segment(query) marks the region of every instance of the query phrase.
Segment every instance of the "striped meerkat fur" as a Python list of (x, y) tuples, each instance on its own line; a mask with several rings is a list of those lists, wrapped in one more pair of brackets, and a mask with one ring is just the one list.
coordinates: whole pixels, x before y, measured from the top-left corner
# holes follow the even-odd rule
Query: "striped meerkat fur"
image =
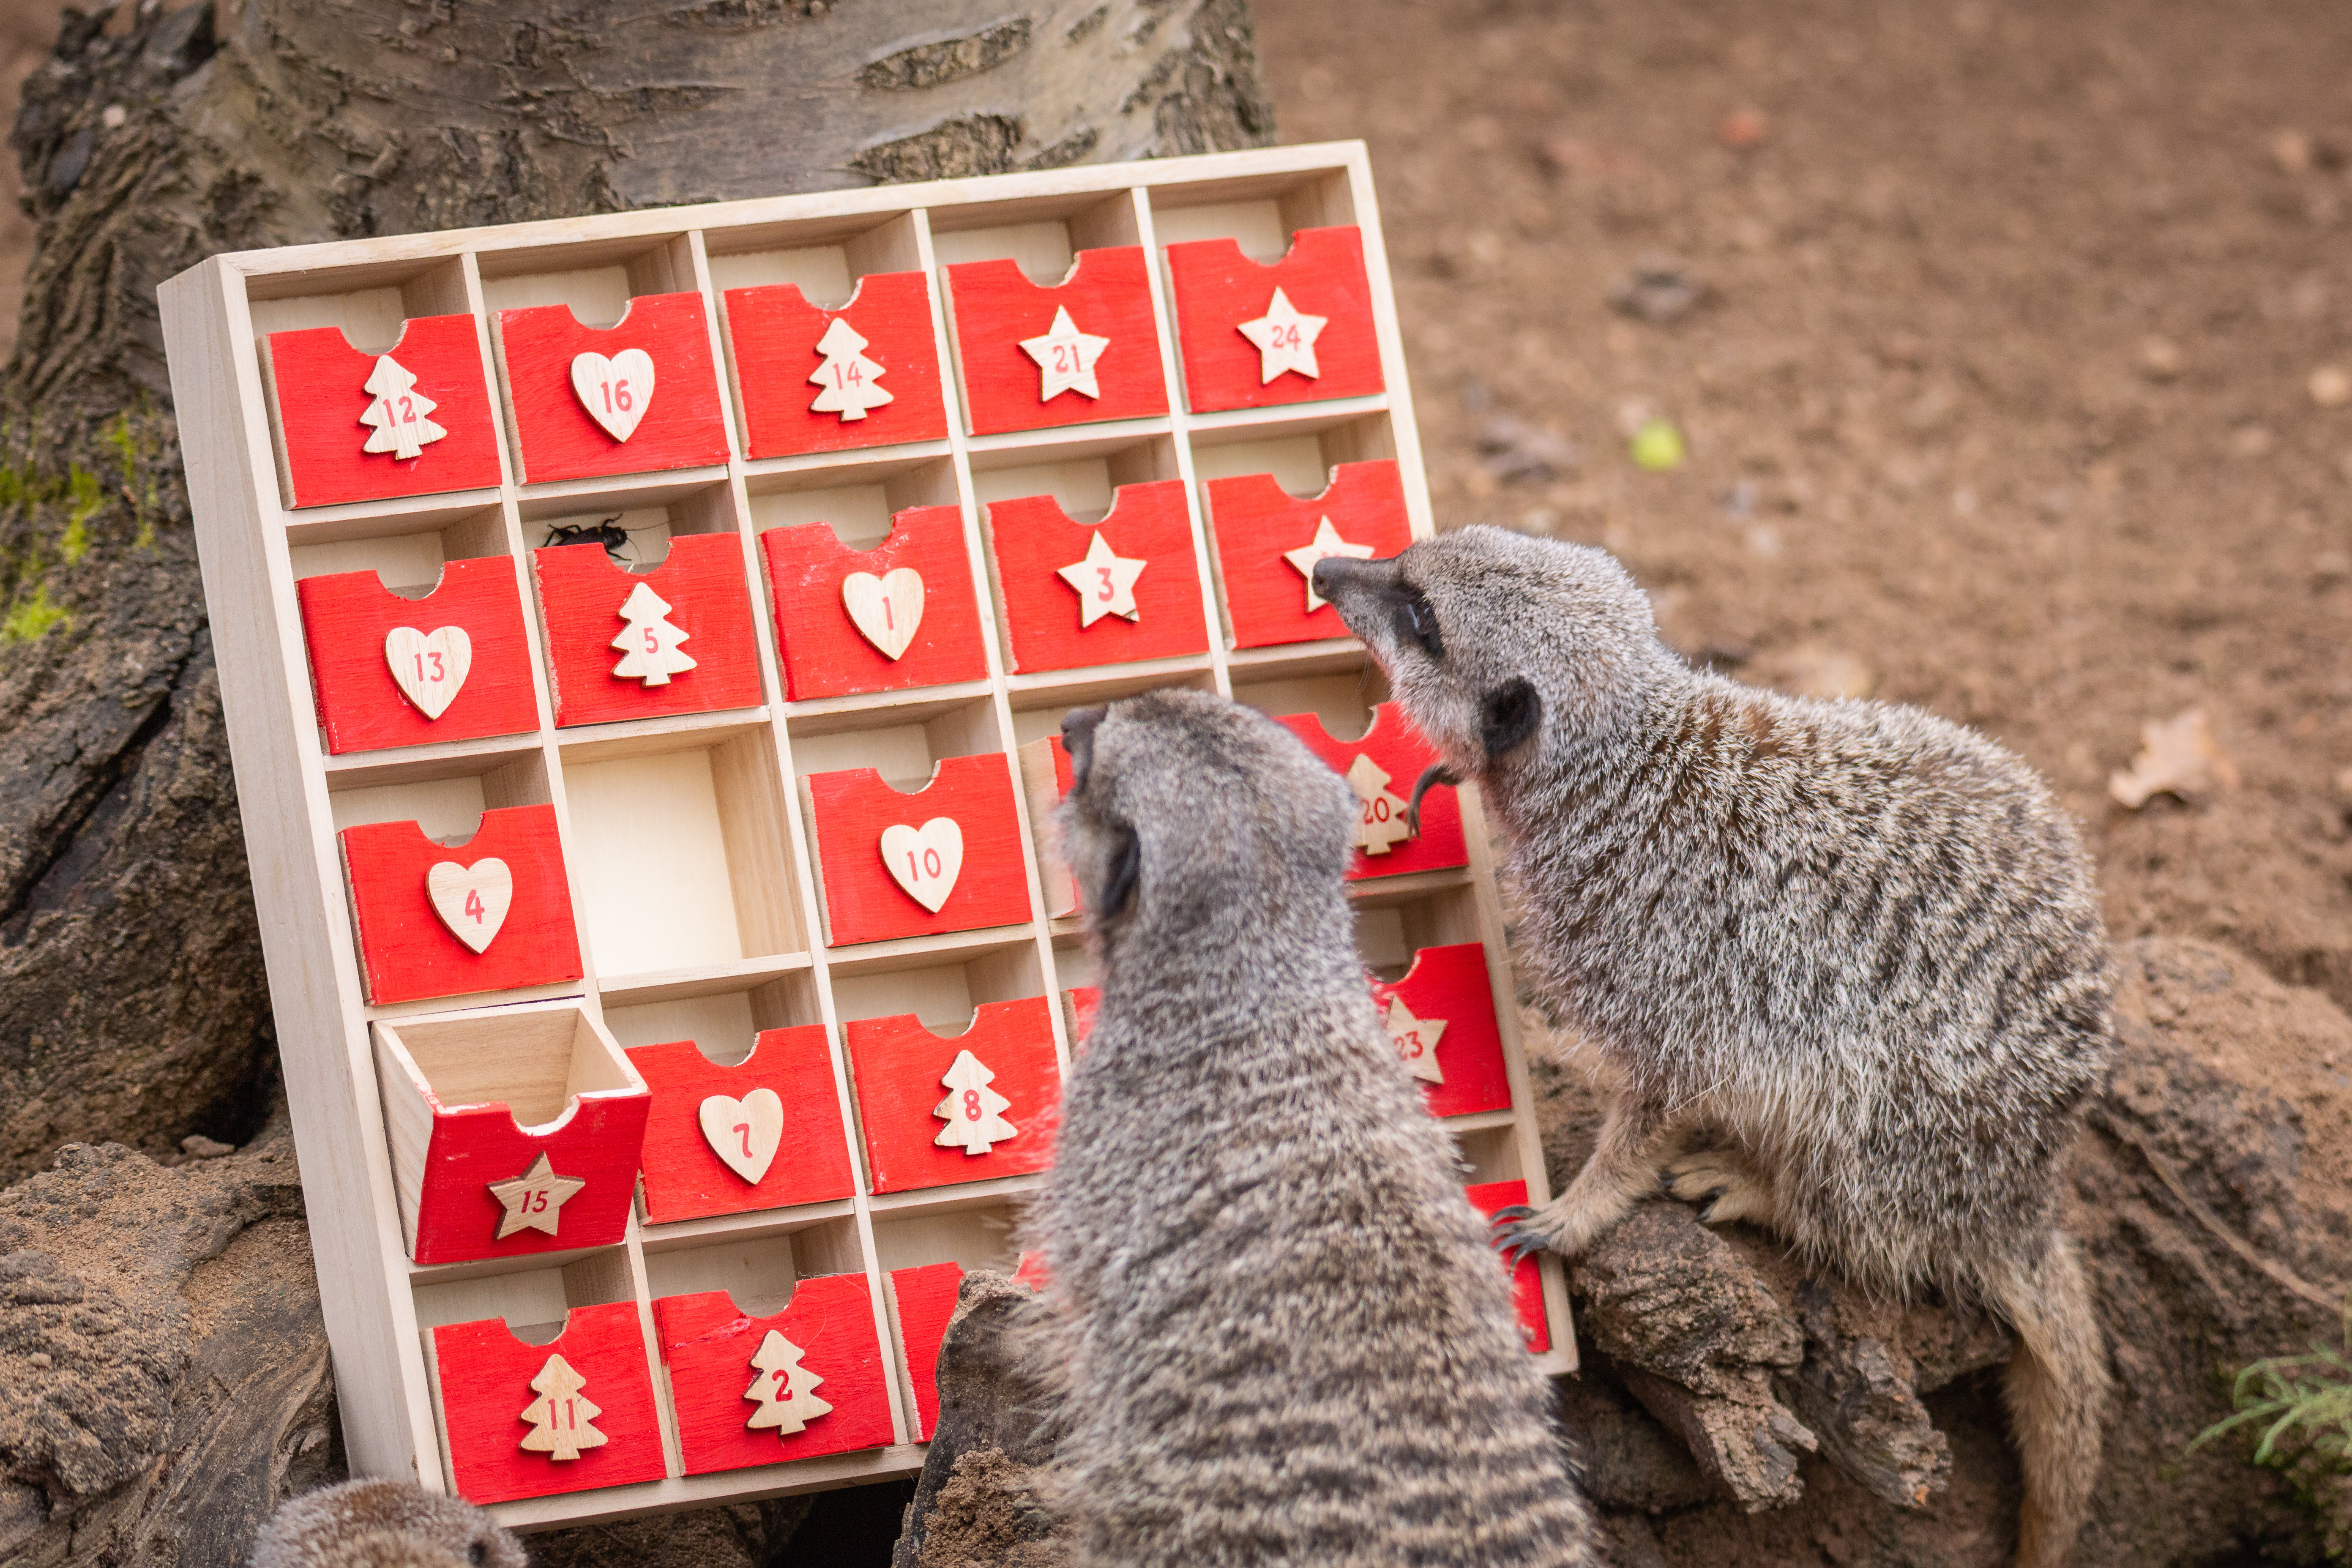
[(251, 1568), (526, 1568), (528, 1559), (519, 1541), (480, 1510), (458, 1499), (427, 1492), (414, 1485), (385, 1480), (356, 1480), (299, 1495), (284, 1503), (255, 1540)]
[(1549, 1414), (1549, 1388), (1520, 1346), (1505, 1275), (1462, 1188), (1450, 1139), (1423, 1110), (1370, 1000), (1344, 889), (1351, 795), (1290, 733), (1256, 712), (1201, 693), (1171, 689), (1073, 714), (1064, 724), (1074, 782), (1058, 820), (1101, 964), (1099, 1006), (1063, 1096), (1055, 1168), (1032, 1223), (1047, 1258), (1057, 1310), (1047, 1331), (1068, 1383), (1058, 1486), (1081, 1563), (1129, 1568), (1297, 1564), (1331, 1568), (1590, 1563), (1589, 1523)]
[[(1708, 1220), (1752, 1219), (1871, 1289), (1901, 1294), (1927, 1285), (1996, 1310), (2020, 1336), (2006, 1386), (2027, 1486), (2018, 1563), (2045, 1568), (2068, 1556), (2097, 1473), (2110, 1374), (2084, 1275), (2070, 1241), (2054, 1227), (2055, 1184), (2083, 1104), (2101, 1089), (2112, 1049), (2106, 943), (2093, 874), (2072, 824), (2024, 763), (1980, 735), (1912, 708), (1786, 698), (1690, 669), (1659, 640), (1645, 595), (1603, 552), (1478, 526), (1417, 543), (1390, 561), (1318, 563), (1314, 583), (1375, 653), (1408, 712), (1444, 756), (1443, 776), (1472, 779), (1509, 843), (1508, 868), (1525, 905), (1520, 952), (1547, 1008), (1611, 1063), (1622, 1082), (1590, 1163), (1557, 1200), (1521, 1220), (1511, 1239), (1574, 1256), (1665, 1176), (1677, 1196), (1711, 1201)], [(1681, 1153), (1695, 1131), (1727, 1148)]]

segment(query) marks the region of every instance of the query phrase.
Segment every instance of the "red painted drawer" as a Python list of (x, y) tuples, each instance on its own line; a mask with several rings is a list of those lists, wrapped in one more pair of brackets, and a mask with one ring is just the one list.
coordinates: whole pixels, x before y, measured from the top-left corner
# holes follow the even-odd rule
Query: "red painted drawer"
[[(1519, 1259), (1510, 1269), (1515, 1305), (1525, 1348), (1531, 1353), (1541, 1353), (1550, 1349), (1550, 1339), (1537, 1258), (1531, 1254)], [(1472, 1185), (1465, 1188), (1465, 1195), (1481, 1215), (1490, 1218), (1498, 1209), (1528, 1203), (1527, 1183), (1517, 1180)]]
[(1508, 1109), (1510, 1095), (1491, 982), (1483, 944), (1471, 942), (1418, 950), (1410, 971), (1394, 984), (1374, 981), (1371, 989), (1388, 1030), (1408, 1068), (1413, 1073), (1432, 1115), (1448, 1117)]
[(1419, 837), (1409, 836), (1405, 818), (1412, 791), (1423, 772), (1439, 757), (1394, 701), (1376, 707), (1372, 722), (1363, 738), (1350, 742), (1333, 739), (1314, 713), (1278, 719), (1349, 784), (1360, 806), (1352, 841), (1358, 849), (1347, 876), (1351, 879), (1456, 868), (1468, 863), (1457, 792), (1451, 786), (1433, 787), (1422, 799)]
[[(459, 848), (435, 844), (411, 821), (353, 826), (339, 835), (354, 911), (362, 969), (370, 1002), (378, 1005), (578, 980), (582, 974), (571, 897), (551, 805), (488, 809), (474, 837)], [(491, 860), (504, 863), (509, 902), (501, 917), (494, 887), (467, 889), (458, 875)], [(461, 929), (484, 943), (478, 951), (457, 934)]]
[(728, 450), (703, 299), (698, 292), (635, 297), (620, 324), (609, 329), (588, 328), (563, 304), (502, 310), (498, 319), (508, 402), (519, 450), (520, 479), (530, 483), (724, 463)]
[[(1060, 1083), (1046, 999), (1034, 997), (982, 1005), (967, 1032), (947, 1039), (935, 1035), (914, 1016), (852, 1021), (844, 1026), (869, 1170), (877, 1194), (1034, 1173), (1051, 1165), (1053, 1121)], [(938, 1139), (952, 1135), (962, 1142), (942, 1146)]]
[(1198, 411), (1225, 410), (1378, 394), (1384, 386), (1360, 230), (1349, 226), (1297, 230), (1284, 259), (1268, 267), (1252, 261), (1230, 237), (1180, 243), (1165, 248), (1189, 408)]
[(645, 1142), (644, 1195), (646, 1217), (650, 1224), (822, 1202), (853, 1195), (856, 1187), (824, 1028), (815, 1025), (761, 1031), (749, 1058), (734, 1067), (713, 1064), (690, 1040), (631, 1047), (626, 1054), (652, 1095)]
[(964, 1270), (951, 1261), (891, 1271), (887, 1277), (901, 1372), (913, 1402), (915, 1429), (909, 1434), (911, 1440), (928, 1442), (936, 1433), (940, 1411), (937, 1369), (944, 1336), (958, 1302)]
[(745, 1315), (725, 1290), (658, 1298), (652, 1302), (661, 1354), (668, 1375), (686, 1472), (691, 1476), (887, 1446), (894, 1438), (883, 1360), (866, 1276), (859, 1272), (800, 1279), (783, 1310), (762, 1318)]
[[(632, 1302), (573, 1308), (562, 1335), (544, 1346), (517, 1341), (500, 1318), (437, 1327), (433, 1331), (440, 1404), (457, 1492), (478, 1504), (657, 1480), (665, 1472), (654, 1394), (637, 1309)], [(525, 1449), (523, 1441), (547, 1430), (602, 1435), (604, 1441), (560, 1459), (554, 1448)], [(550, 1407), (536, 1422), (524, 1416), (545, 1400)]]
[(381, 356), (353, 349), (339, 327), (270, 333), (268, 341), (270, 385), (293, 508), (299, 508), (496, 486), (500, 480), (496, 435), (476, 323), (469, 314), (407, 319), (398, 343)]
[(590, 544), (560, 545), (534, 550), (532, 560), (546, 639), (555, 723), (563, 726), (756, 706), (763, 700), (740, 540), (732, 533), (674, 535), (665, 562), (647, 573), (633, 574), (613, 563), (602, 548)]
[[(814, 305), (791, 283), (732, 289), (725, 294), (725, 310), (749, 456), (757, 458), (945, 438), (947, 433), (930, 300), (926, 279), (920, 271), (866, 275), (851, 300), (837, 311)], [(878, 389), (888, 400), (872, 401)]]
[(1072, 522), (1052, 495), (993, 501), (987, 508), (998, 591), (1003, 604), (1014, 671), (1052, 670), (1206, 653), (1207, 634), (1182, 481), (1160, 480), (1118, 488), (1109, 514), (1094, 525)]
[(1328, 487), (1320, 496), (1298, 500), (1282, 490), (1271, 475), (1252, 475), (1209, 480), (1206, 487), (1234, 647), (1251, 647), (1349, 636), (1336, 611), (1311, 595), (1307, 574), (1315, 560), (1335, 552), (1376, 559), (1395, 555), (1411, 542), (1411, 524), (1401, 479), (1393, 459), (1338, 465)]
[(319, 718), (330, 754), (523, 732), (537, 729), (537, 708), (513, 564), (503, 557), (447, 562), (432, 594), (414, 600), (389, 592), (373, 570), (313, 577), (296, 584)]
[[(871, 552), (852, 551), (825, 525), (770, 529), (759, 536), (768, 574), (772, 606), (789, 700), (800, 700), (981, 679), (988, 675), (976, 597), (959, 508), (937, 505), (898, 512), (889, 536)], [(913, 574), (911, 588), (897, 574)]]
[[(871, 768), (813, 774), (806, 779), (820, 864), (829, 946), (1019, 923), (1033, 918), (1009, 766), (1000, 752), (942, 760), (924, 791), (901, 795)], [(939, 900), (934, 911), (918, 894)], [(961, 845), (961, 864), (950, 847)]]
[(1169, 407), (1161, 355), (1143, 251), (1139, 246), (1078, 251), (1070, 276), (1060, 285), (1044, 288), (1029, 281), (1010, 258), (959, 263), (946, 268), (969, 428), (977, 435), (1162, 415)]

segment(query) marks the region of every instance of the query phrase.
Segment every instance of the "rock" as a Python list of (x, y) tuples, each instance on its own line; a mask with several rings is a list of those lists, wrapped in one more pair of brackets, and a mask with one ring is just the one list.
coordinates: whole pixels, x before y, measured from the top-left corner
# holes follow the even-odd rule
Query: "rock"
[(1691, 275), (1684, 264), (1673, 257), (1647, 253), (1637, 259), (1633, 268), (1613, 285), (1609, 293), (1609, 304), (1622, 314), (1655, 324), (1666, 324), (1681, 318), (1706, 298), (1706, 285)]
[(1041, 1497), (1043, 1468), (1052, 1458), (1055, 1433), (1045, 1408), (1046, 1385), (1024, 1360), (1024, 1331), (1034, 1327), (1043, 1310), (1034, 1290), (1004, 1275), (980, 1271), (966, 1274), (939, 1363), (940, 1422), (892, 1560), (893, 1568), (961, 1568), (971, 1562), (1009, 1568), (1056, 1568), (1068, 1560), (1068, 1550)]
[(247, 1152), (167, 1169), (121, 1145), (68, 1145), (53, 1168), (0, 1193), (0, 1559), (28, 1568), (69, 1562), (133, 1568), (189, 1568), (241, 1562), (256, 1530), (288, 1494), (337, 1479), (329, 1364), (290, 1138), (280, 1122)]

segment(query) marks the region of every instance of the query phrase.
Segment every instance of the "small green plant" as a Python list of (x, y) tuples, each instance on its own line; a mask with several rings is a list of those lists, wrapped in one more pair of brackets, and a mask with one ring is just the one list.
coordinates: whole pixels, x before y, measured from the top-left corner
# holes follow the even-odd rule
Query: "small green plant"
[(2352, 1300), (2347, 1300), (2340, 1349), (2316, 1342), (2307, 1354), (2269, 1358), (2251, 1363), (2237, 1375), (2232, 1391), (2233, 1415), (2200, 1434), (2190, 1446), (2192, 1450), (2242, 1426), (2263, 1426), (2252, 1458), (2256, 1464), (2279, 1467), (2294, 1455), (2281, 1450), (2283, 1442), (2316, 1456), (2335, 1468), (2352, 1468)]

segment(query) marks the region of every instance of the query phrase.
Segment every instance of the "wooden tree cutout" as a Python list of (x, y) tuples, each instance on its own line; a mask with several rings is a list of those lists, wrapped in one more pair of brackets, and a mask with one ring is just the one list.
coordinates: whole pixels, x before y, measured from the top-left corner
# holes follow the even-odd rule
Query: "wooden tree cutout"
[(553, 1173), (549, 1154), (542, 1151), (521, 1175), (507, 1181), (488, 1184), (488, 1190), (504, 1208), (494, 1240), (502, 1240), (521, 1229), (536, 1229), (551, 1236), (558, 1235), (561, 1207), (588, 1184), (584, 1180)]
[(1306, 579), (1306, 612), (1310, 614), (1323, 607), (1326, 602), (1312, 586), (1313, 567), (1321, 560), (1333, 557), (1368, 559), (1374, 554), (1373, 545), (1350, 543), (1340, 536), (1327, 515), (1320, 519), (1317, 533), (1308, 544), (1282, 553), (1285, 559)]
[(1351, 829), (1350, 843), (1369, 855), (1386, 855), (1393, 844), (1412, 837), (1407, 801), (1388, 789), (1391, 775), (1364, 753), (1358, 753), (1345, 774), (1346, 780), (1360, 804), (1358, 820)]
[(1018, 1129), (1000, 1115), (1012, 1102), (988, 1087), (995, 1074), (967, 1050), (961, 1050), (940, 1082), (952, 1091), (935, 1107), (931, 1114), (948, 1122), (933, 1141), (940, 1147), (961, 1147), (967, 1156), (987, 1155), (994, 1143), (1009, 1141), (1017, 1135)]
[(784, 1120), (782, 1099), (771, 1088), (758, 1086), (739, 1100), (723, 1094), (708, 1096), (699, 1104), (698, 1115), (702, 1134), (719, 1158), (744, 1182), (755, 1184), (764, 1177), (780, 1146)]
[(551, 1353), (530, 1385), (540, 1394), (520, 1415), (533, 1427), (519, 1443), (524, 1450), (545, 1453), (553, 1460), (574, 1460), (586, 1449), (604, 1445), (610, 1439), (591, 1425), (603, 1410), (582, 1394), (586, 1381), (559, 1354)]
[(437, 720), (461, 689), (472, 663), (472, 639), (464, 626), (443, 626), (427, 634), (404, 626), (393, 627), (385, 637), (385, 659), (400, 693), (428, 721)]
[(810, 405), (813, 413), (836, 413), (844, 422), (864, 419), (870, 408), (894, 402), (893, 393), (877, 385), (887, 368), (863, 355), (869, 341), (856, 331), (843, 316), (835, 318), (816, 346), (824, 362), (806, 378), (823, 389)]
[(1087, 554), (1081, 561), (1057, 569), (1057, 574), (1080, 595), (1081, 628), (1090, 626), (1104, 615), (1117, 615), (1132, 622), (1140, 620), (1133, 589), (1148, 563), (1145, 560), (1118, 557), (1097, 531), (1093, 533)]
[(887, 658), (896, 661), (907, 651), (921, 622), (925, 603), (925, 585), (920, 574), (913, 568), (901, 566), (881, 575), (862, 572), (850, 573), (842, 581), (843, 605), (862, 636)]
[(425, 416), (438, 406), (436, 402), (415, 390), (417, 377), (387, 353), (378, 358), (363, 387), (373, 399), (359, 422), (373, 427), (362, 451), (372, 454), (390, 452), (399, 460), (412, 460), (421, 457), (423, 445), (443, 439), (449, 432)]
[(1265, 315), (1256, 320), (1239, 323), (1237, 330), (1260, 351), (1262, 383), (1270, 383), (1286, 372), (1294, 372), (1312, 380), (1320, 376), (1313, 346), (1327, 323), (1327, 318), (1301, 313), (1291, 305), (1281, 287), (1276, 288)]
[(691, 636), (666, 619), (673, 607), (642, 580), (636, 584), (618, 612), (628, 624), (609, 646), (625, 653), (611, 671), (615, 678), (640, 679), (647, 687), (667, 685), (672, 675), (695, 668), (698, 661), (679, 646)]
[(1433, 1084), (1443, 1084), (1444, 1079), (1434, 1052), (1446, 1026), (1446, 1020), (1415, 1018), (1402, 997), (1391, 998), (1384, 1016), (1384, 1026), (1412, 1077)]
[(627, 442), (650, 405), (655, 389), (655, 365), (650, 354), (643, 348), (630, 348), (610, 357), (592, 351), (575, 354), (570, 368), (572, 388), (586, 412), (617, 442)]
[(833, 1405), (812, 1392), (824, 1380), (800, 1363), (805, 1352), (775, 1330), (769, 1330), (751, 1362), (757, 1373), (742, 1395), (759, 1405), (745, 1425), (752, 1429), (775, 1428), (779, 1438), (803, 1431), (809, 1422), (832, 1412)]
[(1065, 392), (1075, 391), (1097, 401), (1101, 395), (1097, 375), (1097, 362), (1110, 344), (1110, 338), (1085, 333), (1076, 329), (1066, 307), (1058, 307), (1051, 330), (1046, 334), (1021, 341), (1020, 347), (1038, 364), (1041, 375), (1040, 403), (1049, 402)]
[(513, 901), (514, 879), (509, 864), (501, 858), (488, 857), (468, 866), (454, 861), (436, 862), (426, 872), (427, 893), (436, 914), (457, 939), (477, 954), (485, 951), (502, 928)]

